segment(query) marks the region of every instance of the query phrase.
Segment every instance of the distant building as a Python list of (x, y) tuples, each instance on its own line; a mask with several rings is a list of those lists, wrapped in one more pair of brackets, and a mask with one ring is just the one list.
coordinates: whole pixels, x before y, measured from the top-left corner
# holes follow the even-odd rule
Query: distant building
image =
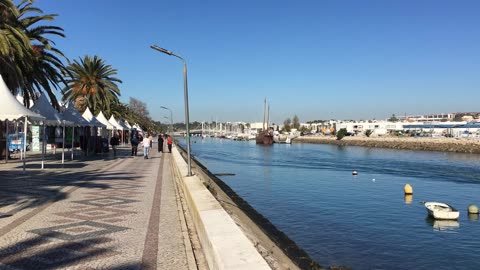
[(453, 121), (455, 117), (456, 113), (441, 113), (437, 114), (433, 114), (417, 115), (404, 116), (400, 116), (396, 117), (401, 121), (416, 122), (440, 122)]
[(348, 132), (358, 134), (364, 133), (367, 129), (373, 131), (372, 135), (383, 135), (403, 130), (404, 122), (394, 122), (386, 121), (371, 120), (367, 121), (348, 121), (344, 122), (340, 121), (336, 124), (336, 129), (337, 131), (343, 128), (345, 128)]

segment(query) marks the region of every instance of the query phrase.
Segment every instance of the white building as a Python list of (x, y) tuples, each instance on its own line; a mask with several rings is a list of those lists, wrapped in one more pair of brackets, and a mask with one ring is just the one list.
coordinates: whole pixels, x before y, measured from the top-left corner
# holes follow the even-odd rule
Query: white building
[(403, 125), (408, 123), (402, 122), (379, 121), (377, 120), (371, 120), (367, 121), (351, 121), (345, 122), (339, 121), (336, 125), (336, 131), (341, 130), (339, 129), (345, 128), (348, 132), (357, 134), (361, 134), (368, 130), (372, 130), (372, 135), (383, 135), (403, 130)]

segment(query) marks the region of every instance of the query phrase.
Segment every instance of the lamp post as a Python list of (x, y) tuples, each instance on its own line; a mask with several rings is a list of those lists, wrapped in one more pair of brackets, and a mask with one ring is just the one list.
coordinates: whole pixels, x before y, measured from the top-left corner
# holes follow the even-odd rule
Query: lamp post
[(182, 60), (183, 64), (184, 89), (185, 114), (186, 134), (187, 153), (187, 157), (188, 171), (187, 176), (192, 176), (191, 168), (191, 164), (190, 141), (189, 118), (188, 94), (187, 73), (187, 67), (185, 59), (178, 55), (174, 53), (163, 48), (159, 47), (155, 45), (152, 45), (151, 48), (155, 50), (171, 56), (174, 56)]
[(171, 133), (173, 133), (173, 117), (172, 110), (166, 107), (162, 106), (160, 108), (167, 110), (171, 111), (170, 112), (171, 128), (170, 134)]
[[(171, 134), (173, 130), (173, 126), (171, 124), (169, 128), (169, 133)], [(167, 119), (171, 120), (172, 119), (166, 116), (163, 117), (166, 119)]]

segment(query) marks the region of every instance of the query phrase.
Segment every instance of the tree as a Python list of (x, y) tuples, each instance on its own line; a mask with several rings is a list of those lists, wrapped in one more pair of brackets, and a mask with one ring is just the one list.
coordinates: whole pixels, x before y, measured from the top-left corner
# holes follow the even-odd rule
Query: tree
[(400, 120), (394, 115), (396, 114), (392, 114), (392, 115), (388, 120), (388, 121), (393, 122), (397, 122)]
[(368, 129), (365, 131), (365, 135), (368, 137), (370, 137), (371, 134), (373, 134), (373, 130)]
[(142, 115), (148, 117), (149, 117), (149, 111), (148, 111), (146, 103), (143, 102), (135, 98), (131, 97), (130, 96), (129, 107), (130, 109), (140, 115)]
[(29, 106), (30, 99), (36, 99), (36, 92), (46, 92), (49, 96), (53, 106), (58, 109), (58, 103), (55, 95), (54, 90), (59, 89), (61, 82), (65, 83), (63, 76), (66, 70), (60, 58), (68, 60), (61, 51), (53, 46), (53, 41), (47, 36), (65, 37), (62, 28), (51, 25), (38, 25), (38, 23), (45, 21), (53, 21), (57, 15), (53, 14), (36, 16), (30, 13), (40, 14), (44, 11), (33, 6), (33, 1), (25, 0), (15, 7), (12, 0), (0, 0), (0, 71), (7, 85), (13, 94), (21, 93), (24, 99), (25, 105)]
[(120, 91), (116, 83), (123, 83), (119, 78), (112, 77), (117, 74), (117, 70), (112, 68), (110, 65), (106, 65), (104, 61), (97, 56), (92, 57), (88, 56), (84, 56), (84, 58), (79, 61), (75, 60), (67, 68), (69, 72), (67, 81), (67, 85), (62, 91), (64, 95), (62, 100), (77, 102), (83, 97), (86, 101), (86, 105), (96, 114), (103, 110), (107, 114), (111, 114), (110, 108), (112, 104), (119, 102)]
[(336, 134), (337, 140), (340, 140), (347, 135), (348, 132), (347, 132), (346, 128), (341, 128)]
[(300, 123), (299, 119), (297, 115), (296, 114), (293, 118), (293, 128), (297, 129), (297, 131), (300, 127)]
[(291, 128), (291, 122), (292, 122), (290, 118), (286, 118), (288, 119), (285, 119), (283, 123), (284, 125), (283, 130), (287, 132), (290, 132)]

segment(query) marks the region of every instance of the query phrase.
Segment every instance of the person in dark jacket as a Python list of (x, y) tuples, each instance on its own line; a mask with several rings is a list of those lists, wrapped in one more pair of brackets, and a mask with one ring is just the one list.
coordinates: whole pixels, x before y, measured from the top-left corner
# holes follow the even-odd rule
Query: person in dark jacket
[(163, 152), (163, 145), (164, 143), (163, 134), (160, 134), (158, 137), (158, 152)]
[(117, 134), (114, 134), (113, 138), (112, 136), (110, 140), (110, 145), (112, 146), (113, 154), (115, 157), (116, 155), (117, 146), (119, 145), (119, 138)]
[(131, 155), (133, 156), (137, 156), (137, 152), (139, 141), (139, 139), (137, 135), (136, 134), (132, 137), (131, 142)]

